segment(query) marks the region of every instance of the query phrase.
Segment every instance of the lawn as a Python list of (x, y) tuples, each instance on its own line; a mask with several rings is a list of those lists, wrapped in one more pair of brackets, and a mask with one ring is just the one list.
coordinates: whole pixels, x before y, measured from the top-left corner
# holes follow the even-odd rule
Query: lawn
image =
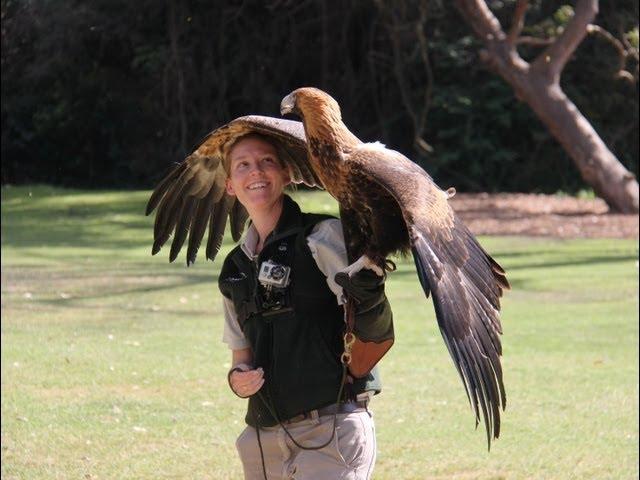
[[(89, 192), (37, 186), (2, 188), (2, 478), (8, 479), (241, 479), (241, 468), (233, 442), (243, 427), (244, 401), (232, 395), (225, 381), (231, 355), (221, 342), (222, 316), (216, 281), (221, 261), (205, 262), (203, 250), (195, 266), (186, 268), (183, 253), (173, 265), (168, 263), (168, 248), (151, 257), (152, 219), (142, 216), (149, 192)], [(373, 401), (378, 439), (377, 479), (638, 479), (638, 245), (636, 240), (561, 240), (514, 237), (482, 237), (483, 246), (506, 268), (513, 287), (503, 301), (503, 361), (508, 399), (501, 436), (487, 453), (483, 424), (477, 430), (461, 384), (436, 325), (431, 300), (425, 301), (410, 261), (399, 261), (399, 269), (388, 279), (388, 294), (395, 314), (396, 344), (381, 365), (385, 392)], [(321, 192), (294, 194), (308, 210), (335, 213), (336, 203)], [(221, 257), (232, 247), (226, 238)]]

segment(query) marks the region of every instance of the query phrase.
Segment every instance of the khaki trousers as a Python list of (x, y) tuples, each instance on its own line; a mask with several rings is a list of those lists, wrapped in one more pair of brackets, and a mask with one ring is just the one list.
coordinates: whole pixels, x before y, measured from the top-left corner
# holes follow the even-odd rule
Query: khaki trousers
[[(376, 457), (376, 445), (374, 423), (370, 412), (364, 411), (337, 415), (336, 434), (327, 446), (318, 450), (304, 450), (295, 445), (281, 426), (260, 428), (260, 437), (268, 480), (370, 480)], [(334, 415), (318, 417), (316, 412), (312, 412), (310, 418), (298, 422), (284, 425), (292, 436), (302, 447), (322, 445), (331, 437)], [(245, 480), (264, 480), (263, 468), (256, 429), (248, 425), (237, 439), (236, 444), (244, 469)]]

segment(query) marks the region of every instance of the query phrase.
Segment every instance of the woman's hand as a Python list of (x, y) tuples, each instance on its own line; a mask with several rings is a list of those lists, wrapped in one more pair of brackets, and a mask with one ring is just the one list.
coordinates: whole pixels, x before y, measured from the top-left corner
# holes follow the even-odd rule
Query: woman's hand
[(264, 372), (262, 368), (252, 369), (247, 365), (237, 365), (231, 372), (229, 376), (229, 384), (234, 393), (240, 397), (245, 398), (249, 397), (256, 393), (261, 388), (264, 383)]

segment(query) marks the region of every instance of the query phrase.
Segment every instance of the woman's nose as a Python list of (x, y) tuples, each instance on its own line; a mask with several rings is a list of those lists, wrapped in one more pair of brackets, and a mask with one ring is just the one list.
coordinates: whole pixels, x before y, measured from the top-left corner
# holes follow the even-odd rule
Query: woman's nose
[(264, 170), (261, 164), (259, 163), (252, 165), (250, 169), (250, 174), (257, 173), (262, 173), (263, 169)]

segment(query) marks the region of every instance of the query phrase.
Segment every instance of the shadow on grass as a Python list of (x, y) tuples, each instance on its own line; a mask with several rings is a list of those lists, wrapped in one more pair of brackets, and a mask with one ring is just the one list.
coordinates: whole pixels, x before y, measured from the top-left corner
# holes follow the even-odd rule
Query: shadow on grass
[[(507, 272), (518, 270), (563, 267), (568, 266), (591, 265), (607, 263), (617, 263), (638, 260), (638, 255), (621, 254), (613, 253), (610, 255), (603, 255), (599, 256), (591, 255), (585, 251), (584, 254), (570, 259), (564, 260), (557, 260), (543, 259), (536, 261), (514, 264), (510, 264), (508, 260), (509, 254), (498, 254), (493, 257), (504, 267)], [(407, 265), (403, 268), (399, 268), (393, 275), (416, 275), (415, 269)], [(536, 257), (535, 252), (528, 254), (524, 254), (520, 252), (515, 252), (513, 256), (530, 257)], [(558, 252), (554, 252), (557, 257)]]
[[(12, 270), (27, 270), (32, 273), (16, 274), (20, 277), (31, 277), (40, 275), (40, 281), (65, 284), (66, 290), (78, 292), (74, 298), (68, 299), (38, 300), (53, 305), (61, 305), (70, 304), (76, 300), (86, 300), (103, 298), (111, 296), (155, 293), (204, 284), (210, 284), (213, 288), (217, 288), (219, 270), (218, 266), (206, 269), (189, 268), (185, 266), (154, 265), (150, 263), (122, 261), (110, 268), (106, 268), (102, 265), (93, 265), (89, 268), (78, 270), (59, 270), (55, 267), (52, 271), (44, 272), (42, 268), (18, 264), (12, 266)], [(82, 289), (73, 289), (74, 285), (81, 285)], [(125, 278), (131, 281), (124, 282)], [(8, 271), (10, 275), (16, 275)], [(89, 291), (93, 289), (100, 291)]]
[(528, 263), (509, 266), (506, 270), (508, 271), (543, 268), (552, 268), (569, 266), (590, 265), (624, 262), (636, 260), (639, 258), (635, 255), (614, 255), (610, 256), (606, 256), (578, 258), (564, 261), (542, 261), (538, 263)]
[[(75, 254), (61, 251), (55, 252), (55, 259), (72, 262), (95, 255), (101, 258), (112, 255), (115, 263), (119, 260), (117, 251), (139, 251), (143, 254), (150, 253), (153, 240), (153, 216), (145, 217), (143, 212), (150, 193), (146, 191), (120, 192), (92, 192), (72, 190), (43, 186), (2, 188), (2, 244), (9, 247), (42, 249), (58, 247), (86, 249), (93, 249), (94, 253)], [(509, 271), (579, 265), (589, 265), (637, 260), (637, 256), (627, 252), (608, 252), (604, 255), (597, 249), (575, 251), (560, 242), (557, 249), (546, 248), (535, 250), (526, 249), (489, 252)], [(167, 261), (171, 239), (157, 256)], [(226, 236), (219, 257), (232, 245), (231, 239)], [(203, 247), (208, 239), (204, 236), (197, 262), (204, 261)], [(176, 263), (185, 262), (186, 246), (182, 251)], [(531, 260), (523, 263), (516, 261), (526, 257)], [(400, 276), (406, 273), (396, 272)], [(52, 258), (44, 254), (47, 259)]]
[[(156, 310), (150, 307), (126, 305), (122, 305), (115, 307), (101, 304), (93, 305), (68, 303), (64, 305), (54, 304), (56, 303), (40, 300), (35, 303), (50, 307), (54, 307), (58, 309), (63, 308), (72, 308), (78, 310), (89, 310), (98, 312), (102, 312), (106, 309), (116, 309), (119, 311), (134, 313), (141, 313), (150, 315), (159, 314), (165, 314), (181, 316), (212, 316), (212, 310), (204, 306), (200, 309), (174, 309), (164, 306)], [(18, 311), (22, 311), (33, 312), (33, 308), (27, 305), (13, 304), (11, 310)]]
[(103, 248), (107, 249), (132, 248), (148, 245), (150, 250), (153, 239), (153, 217), (145, 217), (144, 213), (148, 192), (90, 192), (70, 190), (43, 186), (34, 187), (14, 187), (2, 189), (2, 245), (21, 247), (55, 247), (59, 246)]

